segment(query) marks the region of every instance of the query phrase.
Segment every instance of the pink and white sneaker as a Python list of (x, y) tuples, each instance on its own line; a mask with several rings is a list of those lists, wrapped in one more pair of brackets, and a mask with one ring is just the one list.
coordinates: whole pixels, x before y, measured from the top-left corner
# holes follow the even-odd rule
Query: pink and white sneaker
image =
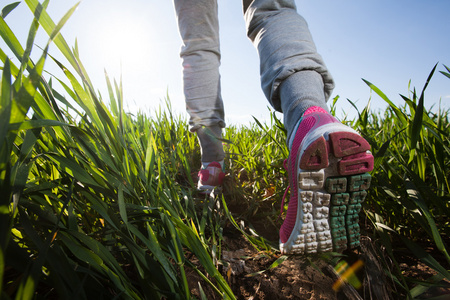
[(280, 251), (284, 254), (302, 254), (333, 251), (340, 252), (348, 248), (353, 248), (359, 245), (360, 232), (358, 214), (361, 209), (361, 204), (367, 195), (366, 191), (370, 185), (371, 176), (367, 173), (373, 169), (374, 162), (369, 143), (354, 130), (344, 125), (323, 109), (319, 107), (311, 107), (305, 113), (295, 134), (290, 154), (287, 161), (291, 194), (286, 217), (280, 229)]
[(198, 188), (201, 193), (208, 194), (212, 192), (216, 187), (222, 185), (225, 175), (219, 162), (210, 162), (206, 167), (201, 169), (198, 174)]

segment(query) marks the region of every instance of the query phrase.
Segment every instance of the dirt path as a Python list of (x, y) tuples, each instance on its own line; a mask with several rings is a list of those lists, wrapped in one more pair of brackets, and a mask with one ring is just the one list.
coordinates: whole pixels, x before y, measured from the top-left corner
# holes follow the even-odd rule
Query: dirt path
[[(340, 260), (348, 264), (346, 268), (347, 272), (342, 271), (339, 277), (331, 265), (330, 256), (319, 255), (315, 256), (290, 256), (275, 268), (270, 269), (271, 265), (279, 258), (279, 254), (270, 255), (256, 250), (244, 237), (241, 233), (229, 225), (224, 230), (224, 249), (222, 253), (224, 261), (228, 261), (230, 265), (222, 270), (237, 298), (254, 300), (259, 299), (350, 299), (406, 299), (406, 296), (385, 273), (382, 264), (382, 258), (378, 257), (374, 248), (374, 243), (368, 236), (363, 234), (360, 248), (343, 253), (344, 257)], [(412, 257), (399, 257), (402, 271), (409, 277), (419, 280), (425, 280), (436, 274), (430, 268)], [(446, 287), (436, 287), (421, 295), (420, 299), (426, 299), (444, 295), (448, 295), (450, 300), (450, 282), (442, 282)], [(253, 224), (258, 233), (273, 236), (275, 229), (266, 224), (260, 226)], [(341, 278), (348, 276), (352, 284), (342, 282)], [(259, 272), (259, 275), (251, 275)], [(355, 267), (354, 272), (351, 266)], [(360, 266), (359, 270), (356, 266)]]
[[(395, 284), (393, 279), (388, 277), (385, 270), (387, 264), (393, 271), (394, 265), (388, 259), (379, 255), (379, 249), (375, 249), (376, 243), (364, 232), (371, 232), (370, 228), (361, 228), (361, 246), (357, 249), (345, 252), (339, 257), (328, 255), (302, 256), (281, 256), (278, 251), (271, 253), (259, 251), (247, 240), (243, 234), (227, 221), (223, 231), (222, 254), (219, 270), (226, 279), (237, 299), (255, 300), (260, 299), (347, 299), (351, 300), (364, 299), (406, 299), (405, 291), (401, 289)], [(407, 276), (416, 280), (426, 280), (435, 275), (435, 272), (412, 256), (399, 254), (398, 260), (402, 272)], [(260, 235), (277, 246), (279, 226), (267, 221), (256, 219), (245, 224), (245, 231), (250, 232), (248, 224)], [(443, 282), (444, 287), (435, 287), (421, 295), (420, 299), (426, 299), (444, 295), (448, 295), (450, 300), (450, 282)], [(201, 298), (198, 286), (199, 279), (194, 273), (190, 280), (193, 294)], [(222, 299), (213, 291), (208, 289), (207, 285), (201, 284), (208, 299)], [(229, 210), (238, 215), (242, 214), (245, 209), (242, 205), (228, 205)], [(338, 260), (344, 265), (340, 268), (335, 267)], [(342, 278), (349, 278), (343, 282)]]
[(228, 226), (224, 231), (224, 244), (227, 249), (222, 251), (223, 259), (229, 263), (222, 272), (228, 281), (238, 299), (337, 299), (362, 299), (356, 290), (346, 284), (342, 285), (346, 288), (336, 288), (337, 277), (333, 269), (323, 258), (317, 257), (290, 256), (280, 263), (277, 267), (271, 268), (272, 265), (281, 255), (268, 255), (262, 252), (258, 252), (250, 243), (246, 241), (240, 232)]
[[(264, 252), (258, 252), (245, 238), (240, 232), (229, 224), (223, 231), (224, 239), (222, 246), (222, 260), (224, 264), (218, 268), (227, 280), (237, 299), (255, 300), (260, 299), (325, 299), (329, 300), (338, 299), (405, 299), (406, 295), (397, 289), (392, 280), (388, 279), (373, 248), (373, 244), (367, 236), (363, 236), (361, 240), (361, 248), (344, 254), (348, 267), (358, 265), (362, 266), (355, 272), (348, 271), (344, 277), (349, 274), (353, 276), (353, 285), (342, 281), (330, 263), (330, 257), (318, 256), (289, 256), (276, 267), (270, 268), (275, 261), (285, 259), (278, 254), (269, 255)], [(403, 263), (402, 267), (405, 272), (412, 272), (413, 277), (419, 279), (426, 279), (433, 275), (430, 269), (415, 260), (408, 263)], [(442, 295), (450, 295), (450, 283), (448, 288), (436, 288), (423, 295), (427, 298)], [(208, 299), (219, 299), (218, 295), (203, 286)], [(261, 224), (257, 233), (273, 234), (274, 228), (264, 228)], [(198, 283), (192, 278), (193, 293), (199, 296)]]

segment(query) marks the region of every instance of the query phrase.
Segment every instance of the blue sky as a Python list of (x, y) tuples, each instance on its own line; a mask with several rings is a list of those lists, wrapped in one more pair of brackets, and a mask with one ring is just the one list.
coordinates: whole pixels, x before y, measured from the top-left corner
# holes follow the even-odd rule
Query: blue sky
[[(337, 84), (332, 96), (340, 95), (338, 113), (345, 112), (354, 115), (354, 111), (347, 102), (347, 98), (357, 103), (358, 108), (364, 107), (371, 96), (370, 90), (361, 78), (368, 80), (380, 88), (397, 104), (403, 104), (399, 94), (408, 94), (408, 82), (420, 92), (432, 67), (439, 61), (438, 70), (444, 70), (442, 63), (450, 67), (450, 22), (448, 18), (450, 0), (396, 0), (360, 1), (318, 0), (314, 1), (296, 0), (298, 11), (308, 22), (319, 52), (323, 57)], [(178, 33), (172, 0), (108, 0), (83, 0), (75, 13), (61, 32), (72, 47), (78, 39), (81, 58), (96, 88), (106, 97), (105, 68), (111, 77), (118, 79), (122, 76), (126, 106), (131, 111), (141, 110), (150, 111), (159, 106), (168, 93), (176, 112), (184, 114), (184, 102), (182, 88), (181, 60), (179, 56), (181, 41)], [(268, 118), (268, 104), (260, 88), (257, 52), (246, 36), (240, 1), (219, 0), (219, 10), (222, 57), (222, 92), (225, 106), (227, 123), (236, 124), (252, 121), (251, 115), (263, 120)], [(428, 107), (442, 100), (442, 106), (450, 108), (450, 80), (437, 72), (429, 86), (425, 99)], [(5, 19), (24, 46), (31, 20), (31, 13), (24, 2)], [(52, 0), (48, 10), (56, 23), (77, 1), (71, 0)], [(381, 110), (387, 106), (377, 95), (372, 95), (372, 108)], [(44, 46), (48, 37), (41, 31), (36, 44)], [(61, 74), (56, 67), (49, 62), (47, 69), (57, 76)], [(57, 48), (52, 46), (50, 53), (59, 57)], [(3, 1), (3, 6), (14, 1)], [(4, 50), (4, 45), (0, 40), (0, 45)], [(36, 47), (36, 57), (40, 54)]]

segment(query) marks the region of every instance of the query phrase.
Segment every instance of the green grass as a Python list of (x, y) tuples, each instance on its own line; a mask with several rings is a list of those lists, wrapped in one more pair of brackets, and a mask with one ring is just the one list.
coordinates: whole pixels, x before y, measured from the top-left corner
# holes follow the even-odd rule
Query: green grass
[[(282, 161), (288, 156), (283, 126), (273, 112), (267, 125), (256, 120), (252, 125), (226, 128), (224, 136), (228, 174), (222, 198), (197, 197), (192, 175), (200, 164), (200, 154), (195, 135), (189, 133), (185, 117), (172, 115), (170, 103), (153, 113), (156, 117), (151, 119), (143, 112), (132, 115), (124, 111), (121, 82), (111, 81), (106, 74), (108, 90), (106, 95), (97, 94), (79, 58), (76, 45), (72, 50), (58, 32), (74, 11), (75, 6), (56, 25), (46, 13), (47, 2), (40, 4), (35, 0), (25, 0), (36, 19), (31, 23), (27, 44), (23, 47), (4, 20), (15, 5), (4, 7), (0, 21), (0, 34), (9, 50), (0, 49), (0, 58), (3, 62), (0, 89), (0, 281), (1, 299), (62, 298), (178, 299), (192, 298), (188, 273), (196, 273), (202, 290), (206, 287), (225, 298), (234, 298), (231, 289), (219, 270), (224, 227), (227, 221), (239, 228), (239, 220), (251, 221), (254, 216), (275, 223), (284, 191), (288, 184)], [(359, 130), (370, 143), (375, 157), (372, 186), (363, 210), (370, 230), (364, 233), (373, 240), (380, 258), (386, 256), (384, 269), (401, 293), (415, 299), (445, 278), (449, 280), (450, 259), (447, 246), (449, 230), (450, 129), (448, 111), (440, 108), (427, 110), (424, 106), (424, 92), (433, 75), (450, 77), (450, 70), (445, 66), (439, 75), (433, 68), (420, 95), (413, 89), (403, 96), (404, 106), (397, 106), (372, 83), (365, 81), (388, 106), (386, 112), (372, 112), (368, 105), (355, 119), (342, 121)], [(416, 256), (438, 274), (424, 282), (405, 277), (400, 268), (401, 254)], [(278, 246), (261, 237), (241, 231), (254, 246), (272, 255)], [(65, 74), (64, 78), (44, 79), (46, 60), (54, 60)], [(34, 39), (40, 26), (48, 33), (49, 41), (43, 50), (34, 48)], [(49, 43), (54, 43), (65, 58), (64, 62), (55, 60), (47, 51)], [(238, 204), (246, 209), (234, 215), (227, 208)], [(40, 53), (39, 61), (31, 61), (30, 52)], [(12, 53), (19, 63), (14, 65), (5, 53)], [(336, 112), (336, 98), (331, 111)]]
[[(377, 95), (387, 102), (389, 108), (382, 114), (370, 113), (367, 108), (360, 113), (359, 118), (349, 123), (356, 128), (370, 141), (375, 157), (375, 168), (373, 172), (372, 187), (365, 205), (366, 216), (372, 221), (376, 235), (379, 239), (380, 246), (391, 258), (393, 262), (392, 276), (411, 298), (418, 297), (429, 285), (449, 278), (448, 266), (450, 265), (450, 258), (447, 245), (449, 234), (450, 196), (449, 192), (450, 136), (449, 110), (439, 108), (435, 111), (425, 109), (424, 104), (425, 91), (436, 69), (437, 65), (431, 71), (419, 96), (414, 88), (407, 96), (401, 96), (405, 102), (404, 106), (398, 107), (374, 85), (365, 81)], [(416, 283), (416, 287), (410, 290), (410, 285), (402, 274), (394, 253), (410, 252), (424, 263), (437, 272), (435, 278), (426, 283)], [(421, 246), (424, 242), (428, 247), (431, 242), (432, 247), (441, 253), (439, 262)], [(395, 242), (402, 241), (401, 247), (390, 242), (393, 237)], [(448, 77), (448, 68), (444, 66), (446, 70), (440, 72)]]

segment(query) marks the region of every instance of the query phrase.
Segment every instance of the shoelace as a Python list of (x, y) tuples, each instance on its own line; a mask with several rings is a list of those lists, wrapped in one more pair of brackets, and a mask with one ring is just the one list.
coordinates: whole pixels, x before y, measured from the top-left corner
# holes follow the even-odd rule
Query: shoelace
[[(281, 204), (279, 217), (277, 219), (277, 223), (281, 217), (282, 214), (284, 209), (285, 197), (286, 199), (287, 194), (290, 189), (290, 184), (289, 184), (285, 191), (282, 199), (282, 203)], [(283, 167), (289, 172), (288, 167), (288, 159), (285, 159), (283, 163)]]

